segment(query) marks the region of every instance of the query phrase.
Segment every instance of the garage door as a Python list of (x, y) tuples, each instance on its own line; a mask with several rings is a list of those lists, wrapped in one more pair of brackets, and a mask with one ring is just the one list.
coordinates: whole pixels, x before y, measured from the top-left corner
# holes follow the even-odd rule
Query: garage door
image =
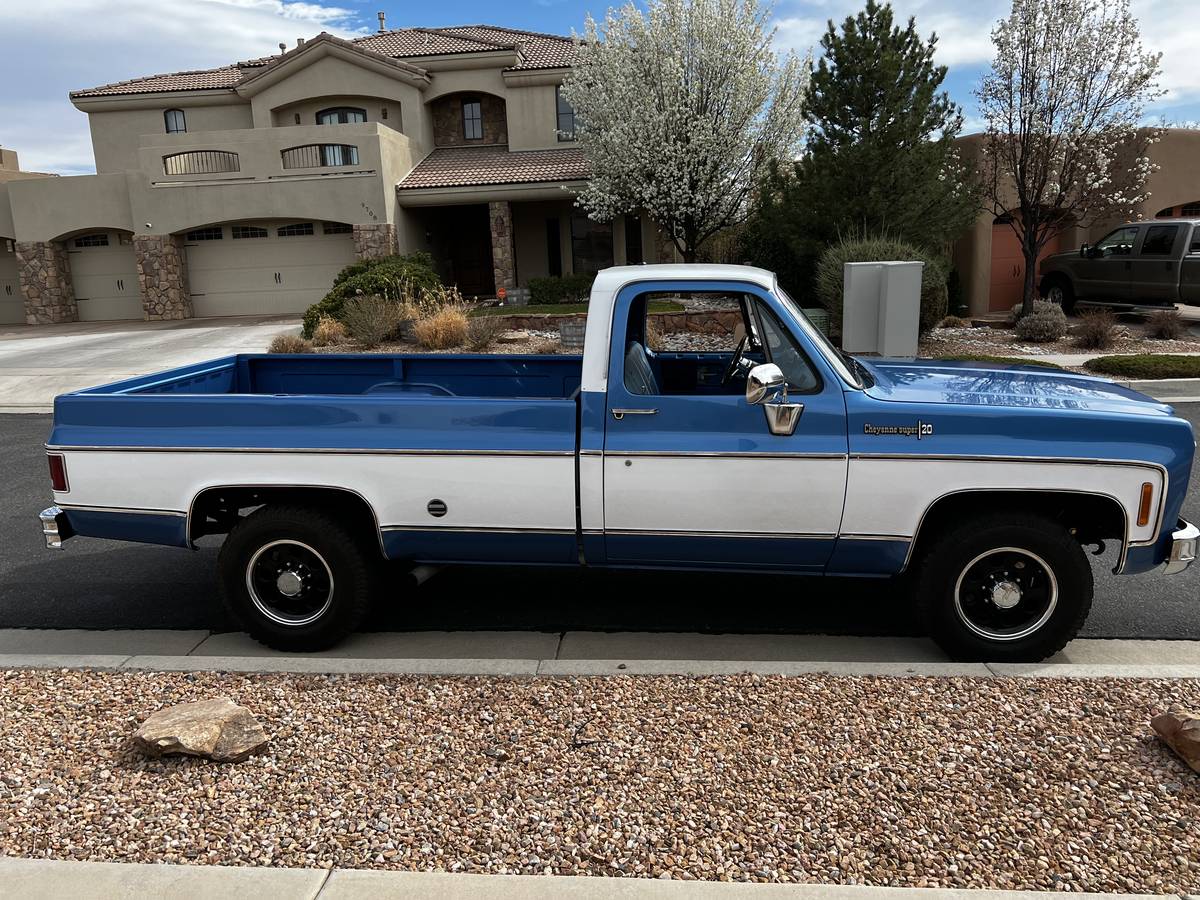
[(80, 321), (96, 321), (130, 319), (143, 320), (143, 309), (139, 291), (134, 250), (127, 235), (117, 232), (93, 232), (66, 241), (75, 295), (77, 301)]
[(219, 226), (195, 230), (185, 234), (190, 288), (195, 316), (222, 316), (300, 313), (327, 294), (337, 273), (355, 259), (353, 241), (349, 226), (317, 222), (273, 222)]
[(0, 238), (0, 325), (25, 323), (23, 296), (19, 288), (18, 267), (12, 241)]

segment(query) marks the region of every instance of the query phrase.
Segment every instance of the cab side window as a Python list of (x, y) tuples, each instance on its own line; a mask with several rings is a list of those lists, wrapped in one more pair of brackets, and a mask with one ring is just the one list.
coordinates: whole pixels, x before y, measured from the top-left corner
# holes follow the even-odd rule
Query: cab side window
[(1180, 228), (1178, 225), (1155, 225), (1148, 228), (1142, 244), (1141, 255), (1159, 255), (1166, 256), (1171, 254)]
[(1138, 229), (1134, 226), (1118, 228), (1099, 241), (1094, 248), (1098, 255), (1105, 257), (1131, 255), (1137, 236)]
[(812, 393), (820, 390), (820, 380), (807, 358), (796, 342), (790, 330), (786, 328), (770, 307), (757, 298), (753, 304), (764, 343), (767, 358), (781, 369), (787, 381), (790, 391), (801, 393)]

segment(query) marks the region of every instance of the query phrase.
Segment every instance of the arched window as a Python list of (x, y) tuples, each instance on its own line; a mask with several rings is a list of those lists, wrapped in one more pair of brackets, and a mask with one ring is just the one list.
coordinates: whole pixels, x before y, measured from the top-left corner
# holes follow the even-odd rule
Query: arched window
[(341, 107), (322, 110), (316, 114), (316, 122), (323, 125), (336, 124), (363, 123), (367, 121), (366, 110), (359, 108)]
[(184, 133), (187, 131), (184, 111), (180, 109), (169, 109), (164, 112), (165, 129), (167, 134), (180, 133)]

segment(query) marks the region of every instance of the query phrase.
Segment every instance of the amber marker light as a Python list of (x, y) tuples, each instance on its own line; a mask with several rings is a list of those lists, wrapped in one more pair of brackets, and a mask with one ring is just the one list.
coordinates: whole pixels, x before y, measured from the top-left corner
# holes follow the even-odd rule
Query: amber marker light
[(1146, 526), (1150, 519), (1154, 488), (1152, 483), (1147, 482), (1142, 485), (1137, 521), (1137, 526)]

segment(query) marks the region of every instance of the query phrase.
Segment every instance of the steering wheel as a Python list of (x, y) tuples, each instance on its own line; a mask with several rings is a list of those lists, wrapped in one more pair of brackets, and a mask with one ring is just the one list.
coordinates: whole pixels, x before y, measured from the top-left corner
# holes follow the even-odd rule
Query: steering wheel
[(748, 334), (744, 334), (738, 343), (734, 351), (730, 362), (722, 376), (721, 384), (722, 388), (727, 387), (740, 367), (742, 356), (742, 352), (748, 340)]

